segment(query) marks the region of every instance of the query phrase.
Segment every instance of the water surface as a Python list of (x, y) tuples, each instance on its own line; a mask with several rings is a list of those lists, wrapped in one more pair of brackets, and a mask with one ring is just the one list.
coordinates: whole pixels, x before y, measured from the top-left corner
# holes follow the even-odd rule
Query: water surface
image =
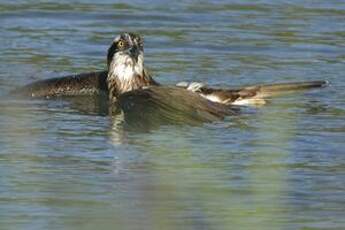
[(91, 100), (31, 100), (1, 99), (0, 108), (0, 229), (280, 229), (345, 229), (345, 90), (345, 3), (341, 1), (270, 1), (266, 0), (248, 1), (198, 1), (186, 0), (173, 3), (169, 1), (135, 1), (117, 2), (105, 0), (96, 1), (13, 1), (5, 0), (0, 2), (0, 92), (2, 96), (14, 88), (36, 80), (77, 73), (104, 69), (106, 51), (114, 36), (123, 31), (141, 32), (145, 39), (145, 63), (160, 83), (172, 84), (181, 81), (202, 81), (212, 85), (225, 87), (262, 83), (327, 79), (332, 85), (324, 89), (272, 100), (269, 104), (261, 108), (245, 109), (239, 114), (222, 121), (194, 126), (186, 125), (164, 125), (146, 130), (126, 129), (116, 120), (98, 111), (98, 104)]

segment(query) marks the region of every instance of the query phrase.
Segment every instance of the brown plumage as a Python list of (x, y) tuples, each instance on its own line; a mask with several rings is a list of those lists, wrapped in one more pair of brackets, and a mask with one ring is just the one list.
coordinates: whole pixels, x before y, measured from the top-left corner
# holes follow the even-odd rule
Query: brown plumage
[(90, 95), (97, 95), (104, 94), (108, 95), (108, 88), (106, 82), (107, 75), (108, 71), (100, 71), (96, 72), (92, 72), (73, 75), (62, 77), (53, 78), (45, 80), (41, 80), (16, 89), (10, 92), (11, 95), (16, 95), (30, 97), (46, 97), (67, 96)]
[(141, 123), (155, 125), (151, 123), (184, 123), (193, 124), (201, 122), (208, 122), (222, 119), (226, 116), (235, 114), (238, 112), (238, 108), (218, 103), (212, 102), (189, 90), (174, 86), (151, 86), (146, 88), (130, 91), (120, 95), (118, 99), (118, 105), (127, 116), (125, 116), (126, 121), (132, 124), (139, 120)]

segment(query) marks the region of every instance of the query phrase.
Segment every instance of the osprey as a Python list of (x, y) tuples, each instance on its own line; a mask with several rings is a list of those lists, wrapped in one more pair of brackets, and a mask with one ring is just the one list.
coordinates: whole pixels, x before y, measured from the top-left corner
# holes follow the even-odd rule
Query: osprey
[(107, 95), (111, 104), (119, 106), (126, 111), (133, 105), (133, 100), (142, 102), (143, 100), (152, 102), (156, 105), (169, 107), (170, 113), (182, 110), (191, 110), (192, 113), (206, 113), (217, 116), (223, 116), (229, 114), (229, 108), (233, 105), (261, 105), (266, 103), (265, 99), (274, 96), (306, 89), (322, 87), (329, 83), (326, 81), (316, 81), (283, 83), (263, 85), (257, 85), (235, 89), (224, 89), (212, 88), (200, 83), (193, 82), (191, 83), (183, 82), (179, 83), (175, 86), (164, 86), (155, 81), (148, 73), (144, 65), (144, 49), (142, 37), (134, 33), (122, 33), (113, 40), (108, 50), (107, 57), (107, 71), (87, 73), (70, 76), (39, 81), (13, 91), (13, 93), (25, 94), (34, 97), (41, 97), (103, 94)]

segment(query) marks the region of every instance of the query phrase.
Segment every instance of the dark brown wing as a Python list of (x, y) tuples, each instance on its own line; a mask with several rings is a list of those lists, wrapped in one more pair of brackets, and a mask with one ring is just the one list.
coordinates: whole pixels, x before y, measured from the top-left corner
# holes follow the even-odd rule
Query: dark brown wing
[(137, 90), (128, 92), (121, 95), (118, 100), (119, 106), (124, 113), (127, 121), (144, 123), (146, 122), (151, 124), (164, 122), (171, 123), (194, 123), (212, 121), (222, 119), (228, 115), (233, 114), (238, 110), (229, 106), (209, 101), (202, 97), (198, 94), (180, 87), (155, 86), (151, 86), (144, 89)]
[(107, 71), (100, 71), (96, 72), (93, 72), (78, 74), (38, 81), (30, 84), (23, 87), (17, 88), (9, 93), (13, 95), (18, 95), (34, 97), (64, 96), (89, 95), (96, 95), (104, 93), (107, 94), (108, 91), (106, 81), (107, 75)]

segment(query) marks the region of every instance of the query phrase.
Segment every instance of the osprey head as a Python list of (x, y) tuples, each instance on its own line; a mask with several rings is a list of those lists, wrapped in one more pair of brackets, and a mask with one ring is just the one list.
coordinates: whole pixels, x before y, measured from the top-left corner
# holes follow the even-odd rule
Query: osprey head
[(110, 98), (115, 101), (116, 97), (121, 94), (129, 91), (139, 89), (145, 86), (155, 84), (154, 80), (149, 76), (145, 70), (144, 65), (143, 42), (142, 38), (138, 35), (133, 33), (122, 33), (114, 39), (108, 51), (107, 60), (108, 67), (107, 86), (108, 84)]
[(117, 64), (132, 65), (133, 67), (138, 64), (138, 61), (143, 61), (143, 40), (138, 34), (132, 33), (122, 33), (114, 39), (111, 45), (108, 50), (107, 59), (108, 69), (112, 63), (113, 62), (117, 62)]

